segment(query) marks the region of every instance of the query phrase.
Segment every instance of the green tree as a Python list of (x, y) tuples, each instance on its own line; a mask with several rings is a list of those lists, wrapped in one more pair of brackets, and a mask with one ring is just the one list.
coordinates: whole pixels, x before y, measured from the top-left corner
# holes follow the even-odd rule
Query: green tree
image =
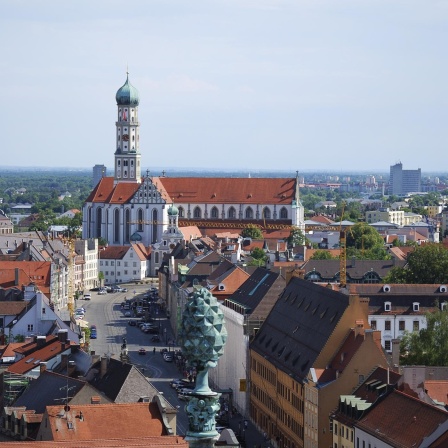
[(391, 283), (431, 284), (441, 284), (448, 283), (448, 250), (442, 244), (430, 244), (418, 247), (411, 253), (407, 256), (407, 266), (404, 268), (397, 267), (391, 270), (385, 280), (386, 282)]
[(348, 230), (346, 232), (346, 244), (347, 248), (352, 247), (363, 250), (368, 250), (373, 248), (384, 247), (384, 242), (383, 238), (376, 229), (363, 222), (354, 225)]
[(251, 255), (253, 259), (249, 264), (250, 265), (260, 266), (264, 265), (267, 260), (267, 256), (263, 249), (257, 247), (252, 250)]
[(419, 331), (410, 333), (406, 332), (403, 337), (400, 344), (401, 363), (408, 365), (448, 366), (448, 311), (444, 310), (439, 310), (435, 312), (430, 312), (426, 314), (427, 326)]
[(296, 246), (303, 245), (305, 241), (305, 237), (303, 233), (299, 228), (293, 227), (290, 232), (290, 234), (286, 239), (287, 244), (288, 242), (288, 246), (292, 246), (294, 245)]
[(247, 225), (249, 226), (242, 230), (241, 235), (244, 238), (259, 239), (263, 239), (263, 235), (261, 229), (258, 227), (254, 225)]
[(316, 250), (316, 251), (311, 258), (311, 259), (320, 260), (325, 260), (334, 259), (338, 257), (333, 257), (331, 253), (329, 251), (325, 250)]

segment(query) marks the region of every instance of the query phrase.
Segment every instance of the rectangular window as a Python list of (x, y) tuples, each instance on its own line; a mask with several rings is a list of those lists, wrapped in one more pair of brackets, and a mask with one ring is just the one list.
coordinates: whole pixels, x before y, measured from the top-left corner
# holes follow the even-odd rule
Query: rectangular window
[(385, 323), (385, 331), (390, 331), (391, 329), (391, 322), (390, 320), (386, 320)]
[(28, 325), (27, 327), (29, 332), (32, 331), (34, 331), (34, 327), (33, 324), (28, 324)]
[(42, 309), (42, 314), (45, 314), (46, 313), (46, 309), (44, 306)]
[(125, 268), (126, 267), (128, 266), (128, 262), (125, 261), (124, 264)]
[(377, 328), (377, 324), (376, 320), (372, 320), (371, 323), (371, 328), (372, 330), (376, 330)]
[(137, 267), (137, 263), (135, 262), (133, 262), (133, 267)]
[(120, 261), (117, 261), (117, 266), (120, 266)]
[(114, 266), (114, 261), (111, 261), (111, 266)]
[(387, 351), (391, 351), (391, 340), (386, 340), (385, 343), (385, 350)]
[(124, 272), (124, 275), (127, 275), (128, 273), (128, 272), (126, 269)]
[(413, 331), (419, 331), (419, 321), (414, 321), (413, 324)]
[(108, 261), (105, 261), (105, 266), (108, 266)]
[(403, 320), (399, 321), (399, 331), (405, 331), (405, 322), (406, 321)]

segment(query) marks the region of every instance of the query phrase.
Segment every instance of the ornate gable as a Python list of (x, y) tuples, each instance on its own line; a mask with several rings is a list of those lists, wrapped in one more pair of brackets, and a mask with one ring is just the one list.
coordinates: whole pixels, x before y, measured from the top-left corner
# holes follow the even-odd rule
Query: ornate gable
[(152, 179), (148, 175), (142, 179), (142, 182), (130, 201), (133, 204), (166, 204), (166, 202), (158, 188), (156, 184), (154, 184)]

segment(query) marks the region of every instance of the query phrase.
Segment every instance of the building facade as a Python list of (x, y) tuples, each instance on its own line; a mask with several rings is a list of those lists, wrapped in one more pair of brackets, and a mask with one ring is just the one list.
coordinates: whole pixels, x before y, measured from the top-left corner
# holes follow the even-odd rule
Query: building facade
[(201, 228), (234, 226), (239, 229), (250, 223), (257, 223), (264, 226), (271, 224), (298, 226), (304, 232), (304, 209), (300, 201), (298, 172), (294, 178), (176, 178), (150, 176), (149, 171), (142, 177), (138, 117), (139, 95), (127, 78), (125, 83), (116, 93), (117, 111), (117, 119), (115, 123), (116, 145), (113, 177), (102, 177), (87, 199), (83, 207), (83, 238), (105, 238), (109, 245), (128, 245), (132, 242), (141, 242), (146, 246), (159, 242), (169, 223), (168, 207), (174, 201), (178, 210), (179, 226), (197, 225)]
[(417, 192), (422, 192), (421, 179), (421, 169), (413, 170), (403, 170), (402, 163), (398, 163), (391, 166), (390, 169), (389, 190), (389, 194), (394, 195), (404, 195), (408, 193)]

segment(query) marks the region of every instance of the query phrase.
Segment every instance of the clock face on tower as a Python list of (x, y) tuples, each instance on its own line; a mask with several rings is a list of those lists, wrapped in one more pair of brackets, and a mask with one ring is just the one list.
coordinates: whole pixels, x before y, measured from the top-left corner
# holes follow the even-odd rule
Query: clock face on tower
[(122, 140), (125, 141), (129, 141), (129, 136), (128, 134), (124, 134), (122, 137)]

